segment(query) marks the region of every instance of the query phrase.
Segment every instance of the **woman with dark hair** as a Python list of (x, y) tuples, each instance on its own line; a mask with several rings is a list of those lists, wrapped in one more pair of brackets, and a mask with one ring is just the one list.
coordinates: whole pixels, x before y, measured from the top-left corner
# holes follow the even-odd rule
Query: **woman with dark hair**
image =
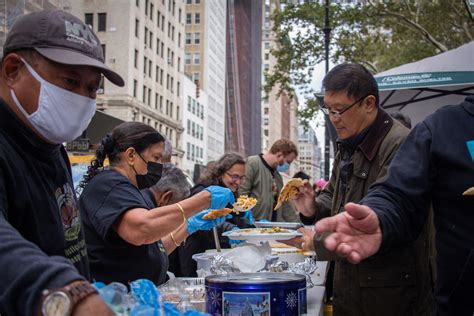
[[(245, 176), (245, 161), (240, 155), (233, 153), (228, 153), (223, 156), (209, 168), (205, 174), (191, 190), (191, 196), (195, 196), (210, 186), (215, 185), (230, 189), (236, 195), (241, 182)], [(198, 231), (188, 237), (186, 243), (177, 248), (170, 257), (171, 264), (169, 269), (177, 276), (186, 276), (193, 277), (197, 276), (196, 272), (197, 264), (192, 258), (193, 254), (205, 252), (208, 249), (215, 249), (214, 237), (211, 231)], [(218, 232), (222, 248), (230, 248), (233, 242), (226, 237), (220, 236), (223, 232), (239, 228), (248, 228), (253, 227), (253, 220), (252, 211), (237, 214), (233, 213), (233, 217), (217, 225)], [(232, 204), (226, 207), (233, 208)]]
[[(169, 239), (166, 244), (173, 242), (176, 246), (190, 234), (202, 229), (210, 229), (225, 219), (205, 220), (201, 218), (211, 209), (219, 209), (235, 200), (231, 191), (218, 186), (212, 186), (192, 197), (177, 203), (156, 208), (142, 194), (140, 190), (156, 185), (161, 176), (162, 166), (159, 162), (163, 151), (164, 139), (161, 134), (151, 127), (142, 123), (129, 122), (121, 124), (105, 137), (96, 152), (96, 159), (92, 161), (87, 174), (81, 184), (83, 190), (79, 202), (79, 206), (83, 220), (92, 279), (106, 283), (116, 281), (126, 284), (131, 281), (141, 278), (147, 278), (158, 284), (164, 283), (169, 260), (161, 240)], [(104, 161), (107, 157), (111, 167), (104, 170)]]

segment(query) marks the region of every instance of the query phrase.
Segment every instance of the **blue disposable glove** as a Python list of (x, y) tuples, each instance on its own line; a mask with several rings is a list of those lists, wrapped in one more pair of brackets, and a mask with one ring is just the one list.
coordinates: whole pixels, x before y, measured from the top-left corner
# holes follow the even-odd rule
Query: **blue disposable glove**
[(210, 211), (210, 209), (207, 209), (202, 211), (196, 215), (192, 217), (187, 220), (187, 231), (189, 235), (190, 235), (197, 231), (202, 230), (209, 230), (228, 219), (232, 219), (232, 215), (228, 214), (227, 216), (214, 219), (203, 219), (202, 217)]
[(269, 222), (269, 221), (265, 219), (261, 219), (261, 220), (257, 222), (263, 222), (261, 223), (265, 222)]
[(205, 190), (211, 193), (211, 203), (209, 208), (212, 209), (221, 209), (225, 207), (229, 204), (231, 204), (235, 203), (235, 198), (233, 192), (229, 189), (224, 187), (218, 186), (210, 186), (205, 189)]
[[(229, 244), (232, 246), (237, 245), (243, 242), (242, 240), (236, 240), (228, 238), (229, 240)], [(238, 230), (240, 230), (240, 228), (236, 226), (232, 228), (231, 231)]]
[(246, 220), (250, 225), (254, 225), (254, 220), (253, 216), (252, 211), (246, 211), (245, 213), (244, 211), (244, 216), (242, 218)]

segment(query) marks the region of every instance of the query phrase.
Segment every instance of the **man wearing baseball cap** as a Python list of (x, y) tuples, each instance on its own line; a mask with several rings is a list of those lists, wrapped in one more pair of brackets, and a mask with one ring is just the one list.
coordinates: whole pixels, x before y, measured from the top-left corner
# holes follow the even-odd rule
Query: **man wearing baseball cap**
[(0, 68), (0, 264), (0, 315), (113, 315), (88, 281), (89, 271), (82, 226), (74, 192), (69, 162), (62, 143), (74, 140), (86, 129), (96, 109), (96, 94), (102, 75), (118, 86), (124, 86), (121, 76), (105, 65), (101, 46), (96, 34), (79, 19), (67, 12), (46, 10), (21, 16), (10, 30), (3, 49), (4, 53)]

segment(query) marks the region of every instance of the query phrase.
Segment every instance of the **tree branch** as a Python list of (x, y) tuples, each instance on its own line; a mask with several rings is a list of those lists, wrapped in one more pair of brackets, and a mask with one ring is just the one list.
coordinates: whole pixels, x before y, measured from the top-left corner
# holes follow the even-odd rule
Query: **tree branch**
[(427, 40), (429, 42), (432, 44), (441, 51), (444, 52), (448, 51), (448, 48), (443, 44), (434, 38), (424, 27), (417, 23), (409, 19), (401, 14), (393, 12), (386, 10), (382, 10), (380, 15), (386, 15), (394, 17), (399, 19), (405, 22), (410, 25), (416, 30), (424, 36)]
[(472, 22), (473, 20), (474, 22), (474, 18), (472, 13), (470, 9), (470, 3), (469, 5), (468, 0), (463, 0), (464, 6), (467, 11), (469, 16)]

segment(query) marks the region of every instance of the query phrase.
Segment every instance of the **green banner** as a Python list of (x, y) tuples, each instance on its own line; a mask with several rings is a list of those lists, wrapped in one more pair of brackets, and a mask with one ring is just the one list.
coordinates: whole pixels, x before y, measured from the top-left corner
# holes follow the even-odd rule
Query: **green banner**
[(392, 75), (377, 77), (375, 78), (378, 84), (379, 90), (383, 91), (384, 90), (403, 89), (427, 87), (432, 86), (457, 85), (464, 84), (474, 84), (474, 72), (470, 71), (465, 71), (463, 72), (436, 72), (412, 73), (396, 75)]

